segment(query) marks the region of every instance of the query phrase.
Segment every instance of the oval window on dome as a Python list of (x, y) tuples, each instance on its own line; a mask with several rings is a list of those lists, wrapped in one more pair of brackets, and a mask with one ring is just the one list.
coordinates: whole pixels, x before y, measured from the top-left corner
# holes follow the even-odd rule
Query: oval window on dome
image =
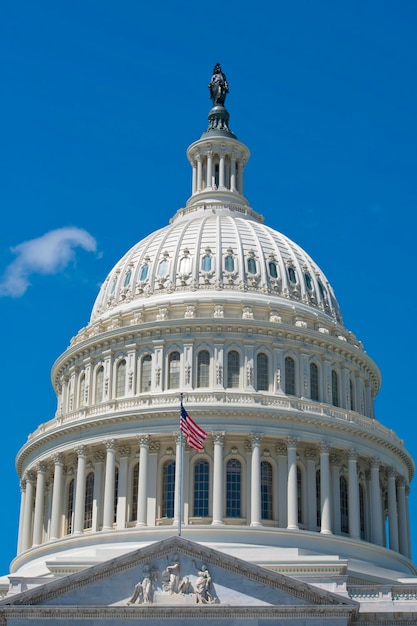
[(140, 281), (143, 281), (147, 279), (149, 267), (148, 264), (146, 264), (141, 267), (139, 278)]
[(279, 278), (278, 277), (278, 272), (276, 263), (274, 261), (270, 261), (268, 264), (269, 272), (270, 276), (275, 279)]
[(212, 260), (211, 256), (207, 255), (205, 255), (204, 257), (203, 255), (202, 261), (201, 268), (202, 266), (202, 271), (208, 272), (211, 271), (212, 265)]
[(306, 286), (309, 291), (312, 291), (313, 289), (313, 285), (311, 277), (308, 273), (304, 273), (304, 275)]
[(256, 262), (254, 258), (252, 257), (251, 257), (247, 259), (247, 263), (248, 273), (252, 274), (256, 274), (257, 269), (256, 266)]
[(288, 273), (290, 282), (294, 284), (298, 283), (297, 282), (297, 276), (296, 272), (294, 268), (290, 266), (288, 269)]
[(234, 259), (232, 255), (230, 254), (225, 257), (225, 271), (229, 272), (233, 272), (234, 270)]
[(167, 275), (168, 271), (169, 264), (168, 260), (165, 259), (161, 261), (158, 268), (158, 275), (162, 277)]
[(319, 279), (318, 282), (318, 284), (320, 295), (323, 300), (325, 300), (327, 299), (326, 294), (322, 283)]
[(126, 274), (124, 280), (123, 286), (127, 288), (130, 282), (131, 276), (131, 270), (129, 270)]
[(179, 272), (182, 274), (186, 274), (190, 272), (190, 269), (191, 261), (189, 257), (183, 257), (180, 261), (179, 268)]

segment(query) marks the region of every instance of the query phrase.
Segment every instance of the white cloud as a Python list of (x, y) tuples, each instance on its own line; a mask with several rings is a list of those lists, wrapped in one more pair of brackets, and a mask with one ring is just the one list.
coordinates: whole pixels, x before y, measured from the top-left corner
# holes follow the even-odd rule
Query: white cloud
[(90, 252), (96, 251), (96, 241), (87, 231), (74, 227), (68, 227), (50, 231), (38, 238), (23, 242), (12, 248), (11, 252), (16, 255), (15, 260), (6, 268), (0, 281), (0, 296), (20, 297), (24, 294), (30, 285), (29, 277), (34, 274), (48, 275), (58, 273), (67, 267), (71, 260), (75, 258), (74, 248), (79, 247)]

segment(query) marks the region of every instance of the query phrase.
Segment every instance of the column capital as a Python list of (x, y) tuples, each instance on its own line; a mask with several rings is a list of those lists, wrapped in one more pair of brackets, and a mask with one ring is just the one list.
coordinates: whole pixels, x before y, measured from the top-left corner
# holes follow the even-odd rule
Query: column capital
[(403, 476), (399, 475), (397, 480), (399, 488), (405, 488), (406, 486), (406, 480)]
[(65, 458), (63, 453), (54, 453), (52, 457), (53, 460), (55, 465), (62, 465), (64, 464), (64, 460)]
[(38, 462), (36, 466), (36, 470), (38, 474), (40, 473), (45, 474), (48, 468), (48, 464), (44, 462)]
[(225, 434), (226, 434), (225, 431), (214, 431), (213, 433), (212, 431), (213, 442), (215, 443), (219, 443), (222, 445), (224, 444)]
[(264, 436), (264, 434), (262, 433), (251, 433), (250, 436), (250, 440), (252, 447), (260, 445)]
[(387, 477), (392, 479), (396, 479), (398, 472), (392, 467), (388, 467), (386, 473), (387, 473)]
[(76, 446), (75, 450), (78, 457), (84, 457), (87, 455), (88, 451), (88, 450), (87, 446), (83, 445), (81, 445), (77, 447)]
[(27, 483), (26, 479), (23, 477), (20, 481), (20, 491), (22, 492), (26, 491), (26, 487)]
[(114, 439), (110, 439), (105, 442), (105, 446), (107, 451), (116, 450), (116, 440)]
[(287, 438), (287, 447), (290, 448), (295, 448), (297, 445), (299, 441), (299, 438), (294, 436), (290, 436), (288, 437)]
[(358, 454), (356, 450), (352, 448), (346, 452), (346, 454), (349, 460), (353, 460), (357, 461), (358, 457)]
[(370, 465), (371, 469), (375, 469), (375, 468), (379, 470), (380, 468), (381, 462), (379, 458), (377, 457), (375, 457), (370, 460)]
[(320, 453), (321, 454), (330, 454), (331, 444), (325, 441), (321, 441), (319, 445)]
[(150, 443), (150, 435), (148, 434), (140, 434), (142, 435), (137, 435), (136, 438), (139, 443), (140, 446), (148, 447)]

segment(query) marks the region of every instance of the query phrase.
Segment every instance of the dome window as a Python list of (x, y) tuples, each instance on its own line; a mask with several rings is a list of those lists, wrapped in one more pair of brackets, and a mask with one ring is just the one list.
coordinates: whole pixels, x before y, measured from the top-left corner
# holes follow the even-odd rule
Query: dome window
[(114, 294), (117, 282), (117, 278), (116, 276), (113, 280), (110, 292), (111, 295)]
[(319, 279), (318, 282), (318, 283), (320, 295), (323, 300), (326, 300), (326, 294), (322, 283)]
[(312, 291), (313, 289), (313, 285), (311, 277), (308, 273), (304, 273), (304, 275), (306, 286), (309, 291)]
[(297, 282), (297, 276), (296, 272), (294, 268), (290, 266), (288, 269), (288, 273), (290, 282), (294, 284), (298, 283)]
[(225, 271), (229, 272), (233, 272), (235, 268), (234, 267), (234, 259), (232, 255), (233, 254), (228, 254), (225, 258)]
[(146, 264), (141, 267), (139, 278), (140, 281), (145, 281), (147, 278), (149, 269), (149, 265), (147, 264)]
[(131, 275), (131, 270), (129, 270), (126, 274), (124, 280), (123, 286), (124, 288), (128, 287), (129, 283), (130, 283)]
[(169, 263), (167, 259), (163, 259), (160, 263), (158, 269), (158, 276), (163, 277), (167, 275), (168, 273)]
[(254, 258), (253, 257), (249, 257), (247, 260), (247, 265), (248, 273), (252, 274), (256, 274), (257, 270), (256, 266), (256, 262)]
[(273, 261), (271, 261), (268, 263), (269, 273), (271, 277), (271, 278), (276, 279), (278, 278), (278, 272), (276, 263)]
[(212, 259), (210, 255), (207, 254), (202, 257), (202, 261), (201, 265), (202, 271), (207, 272), (211, 271), (212, 267)]
[(191, 265), (189, 256), (185, 256), (181, 258), (179, 265), (179, 273), (182, 274), (188, 274), (190, 271), (190, 265)]

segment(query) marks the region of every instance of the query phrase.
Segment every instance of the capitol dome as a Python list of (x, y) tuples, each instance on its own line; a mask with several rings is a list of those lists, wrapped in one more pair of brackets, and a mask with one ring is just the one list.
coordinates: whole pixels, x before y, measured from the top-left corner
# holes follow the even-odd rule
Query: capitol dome
[[(344, 327), (335, 294), (324, 273), (302, 248), (266, 224), (244, 196), (244, 170), (250, 153), (229, 128), (229, 115), (222, 101), (214, 98), (207, 130), (186, 151), (192, 170), (192, 190), (185, 207), (178, 210), (168, 225), (142, 239), (123, 256), (103, 282), (87, 326), (81, 329), (52, 368), (52, 380), (57, 396), (57, 413), (31, 435), (16, 457), (22, 492), (18, 553), (12, 565), (17, 591), (156, 543), (179, 531), (186, 539), (359, 600), (374, 585), (389, 585), (390, 602), (394, 602), (394, 585), (417, 574), (411, 559), (407, 494), (414, 471), (414, 462), (397, 435), (377, 421), (373, 405), (380, 386), (380, 372), (355, 335)], [(199, 450), (185, 445), (179, 430), (180, 396), (188, 412), (207, 435)]]

